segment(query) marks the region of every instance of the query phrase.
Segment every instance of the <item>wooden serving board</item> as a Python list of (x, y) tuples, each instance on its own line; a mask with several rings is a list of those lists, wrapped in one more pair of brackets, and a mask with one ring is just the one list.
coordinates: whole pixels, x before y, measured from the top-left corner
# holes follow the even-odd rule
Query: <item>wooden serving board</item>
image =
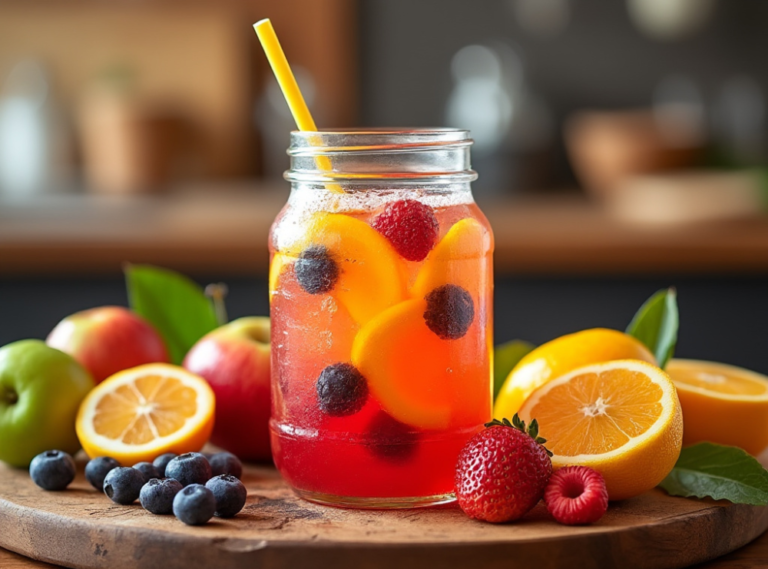
[(670, 497), (658, 490), (612, 505), (601, 521), (589, 527), (567, 527), (554, 523), (541, 503), (520, 522), (495, 526), (468, 519), (455, 505), (429, 509), (390, 511), (351, 511), (314, 505), (295, 497), (272, 467), (247, 467), (243, 479), (249, 491), (245, 509), (233, 520), (214, 519), (204, 527), (187, 527), (171, 516), (153, 516), (137, 505), (119, 507), (91, 488), (83, 476), (81, 462), (78, 476), (67, 491), (47, 493), (34, 485), (26, 472), (0, 465), (0, 546), (28, 557), (72, 568), (217, 569), (375, 568), (420, 569), (426, 567), (585, 568), (591, 567), (662, 568), (683, 567), (725, 554), (753, 540), (768, 528), (768, 508)]

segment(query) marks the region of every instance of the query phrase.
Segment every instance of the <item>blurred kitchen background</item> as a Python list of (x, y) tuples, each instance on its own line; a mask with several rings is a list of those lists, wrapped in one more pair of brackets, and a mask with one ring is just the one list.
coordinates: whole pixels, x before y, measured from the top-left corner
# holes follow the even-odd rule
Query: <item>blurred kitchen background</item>
[(473, 166), (481, 173), (474, 192), (497, 233), (496, 340), (520, 338), (539, 343), (564, 333), (595, 326), (624, 328), (641, 302), (661, 287), (677, 286), (681, 313), (680, 356), (718, 360), (768, 372), (768, 113), (768, 33), (768, 3), (761, 0), (67, 0), (0, 0), (0, 344), (27, 337), (43, 337), (64, 315), (96, 305), (127, 303), (120, 270), (125, 262), (152, 263), (184, 271), (200, 282), (227, 281), (230, 317), (266, 312), (267, 231), (288, 194), (286, 149), (292, 121), (250, 24), (271, 17), (319, 126), (456, 126), (473, 130)]

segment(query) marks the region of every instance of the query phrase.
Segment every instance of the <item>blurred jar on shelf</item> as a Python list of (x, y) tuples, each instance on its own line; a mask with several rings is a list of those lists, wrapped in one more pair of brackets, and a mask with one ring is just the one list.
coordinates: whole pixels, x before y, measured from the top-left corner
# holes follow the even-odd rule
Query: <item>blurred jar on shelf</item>
[(170, 182), (174, 161), (178, 153), (182, 122), (171, 106), (149, 101), (136, 94), (136, 75), (130, 67), (115, 65), (104, 70), (89, 87), (81, 101), (78, 116), (85, 179), (88, 190), (101, 193), (122, 194), (152, 192), (164, 188)]
[(72, 182), (72, 156), (71, 133), (66, 120), (56, 104), (49, 75), (39, 62), (28, 60), (16, 64), (0, 86), (0, 196), (11, 199), (23, 199), (68, 188)]
[(554, 136), (554, 120), (547, 104), (533, 90), (526, 78), (523, 61), (515, 50), (505, 42), (495, 42), (485, 45), (477, 44), (463, 47), (452, 57), (451, 68), (454, 84), (446, 105), (446, 124), (451, 127), (464, 128), (471, 132), (474, 140), (473, 155), (473, 166), (482, 173), (476, 184), (477, 194), (481, 196), (537, 188), (547, 185), (550, 171), (551, 149)]

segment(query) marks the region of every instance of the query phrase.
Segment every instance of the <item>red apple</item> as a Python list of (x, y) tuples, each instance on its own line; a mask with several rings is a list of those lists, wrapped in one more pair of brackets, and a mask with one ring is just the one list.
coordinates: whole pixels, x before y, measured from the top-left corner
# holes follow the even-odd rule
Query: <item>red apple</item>
[(211, 386), (216, 396), (216, 419), (211, 441), (245, 460), (271, 460), (269, 425), (271, 409), (270, 378), (270, 321), (268, 317), (245, 317), (233, 321), (209, 333), (196, 343), (188, 353), (182, 365), (190, 371), (205, 378)]
[(50, 346), (56, 348), (69, 354), (91, 373), (97, 384), (117, 372), (143, 364), (158, 362), (169, 362), (169, 355), (162, 338), (150, 324), (126, 308), (115, 306), (105, 306), (78, 312), (63, 319), (51, 332), (45, 342)]

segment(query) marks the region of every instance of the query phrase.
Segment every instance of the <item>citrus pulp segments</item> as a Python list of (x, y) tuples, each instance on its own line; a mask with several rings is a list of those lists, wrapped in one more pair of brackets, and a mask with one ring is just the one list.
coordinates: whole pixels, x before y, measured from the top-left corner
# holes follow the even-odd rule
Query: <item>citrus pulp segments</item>
[(125, 466), (144, 461), (149, 461), (166, 452), (182, 453), (200, 450), (208, 439), (213, 428), (215, 401), (213, 392), (205, 380), (177, 366), (157, 363), (140, 366), (114, 374), (90, 392), (81, 405), (76, 424), (78, 437), (88, 457), (111, 456)]
[(679, 455), (682, 444), (683, 426), (682, 412), (674, 385), (665, 372), (651, 364), (635, 360), (620, 360), (581, 367), (542, 386), (531, 395), (520, 410), (520, 417), (527, 421), (538, 419), (541, 436), (547, 439), (546, 445), (553, 453), (552, 462), (555, 469), (570, 465), (581, 465), (596, 469), (604, 476), (611, 500), (620, 500), (637, 495), (654, 487), (663, 480), (673, 467)]
[(760, 454), (768, 445), (768, 377), (742, 368), (708, 361), (673, 359), (667, 364), (667, 371), (676, 385), (685, 420), (683, 444), (688, 445), (706, 441), (739, 447), (754, 455)]
[(303, 237), (280, 252), (296, 259), (307, 246), (324, 246), (341, 269), (339, 279), (330, 293), (344, 305), (356, 321), (362, 325), (381, 312), (405, 299), (407, 275), (404, 263), (387, 239), (363, 221), (345, 214), (317, 213), (312, 216)]
[(380, 403), (383, 409), (398, 421), (422, 429), (477, 426), (488, 420), (490, 415), (491, 391), (489, 370), (490, 364), (485, 334), (475, 328), (483, 324), (477, 316), (464, 338), (456, 340), (442, 340), (428, 328), (424, 320), (426, 301), (422, 299), (412, 299), (401, 303), (385, 311), (362, 328), (355, 338), (352, 350), (352, 362), (366, 379), (371, 393)]
[(411, 291), (413, 297), (422, 298), (437, 287), (447, 284), (455, 284), (467, 290), (476, 300), (488, 287), (491, 276), (484, 265), (490, 266), (490, 262), (485, 259), (492, 249), (491, 234), (474, 218), (465, 218), (455, 223), (430, 253), (418, 273)]
[(510, 373), (498, 394), (494, 408), (494, 417), (511, 417), (516, 413), (534, 390), (549, 381), (582, 366), (615, 360), (632, 359), (644, 361), (652, 364), (656, 363), (653, 354), (636, 338), (615, 330), (595, 328), (559, 337), (538, 347), (522, 358)]

